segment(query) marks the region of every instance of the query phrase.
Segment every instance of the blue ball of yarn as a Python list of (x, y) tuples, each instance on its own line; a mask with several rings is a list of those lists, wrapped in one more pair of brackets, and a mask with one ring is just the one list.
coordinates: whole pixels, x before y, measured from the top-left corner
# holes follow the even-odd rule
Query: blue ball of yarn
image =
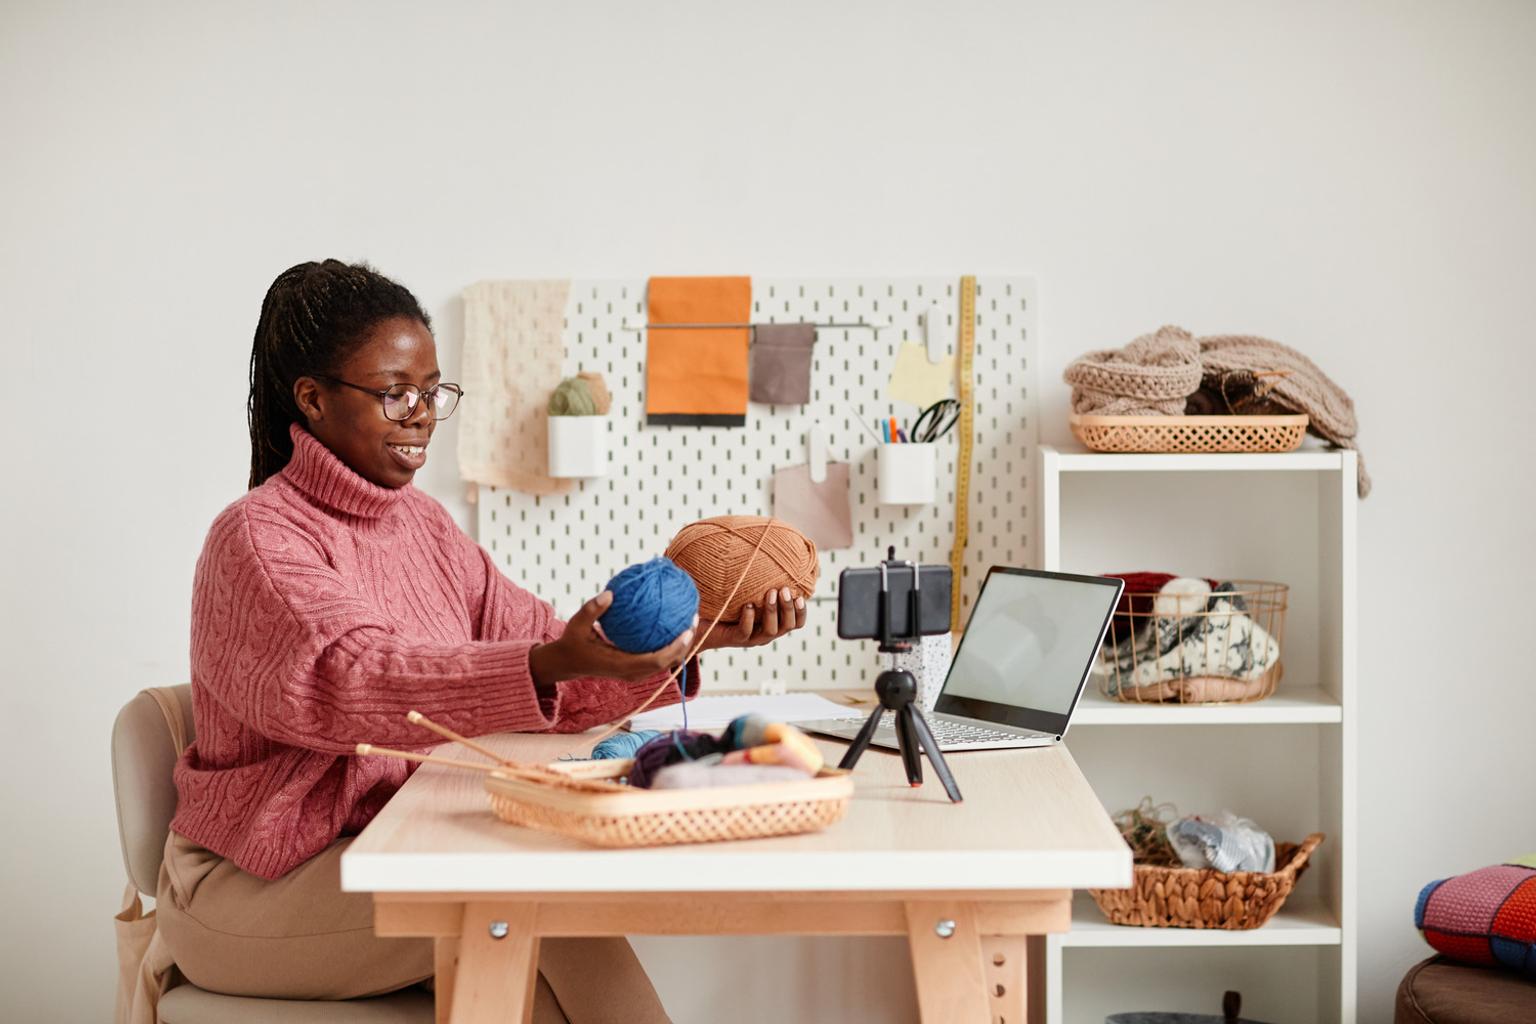
[(648, 742), (662, 735), (658, 730), (639, 730), (634, 732), (620, 732), (603, 740), (593, 748), (591, 759), (619, 759), (632, 758), (638, 750)]
[(630, 653), (647, 653), (663, 649), (691, 626), (699, 607), (699, 594), (693, 579), (670, 559), (660, 557), (628, 567), (611, 579), (605, 588), (613, 593), (613, 603), (599, 620), (604, 634), (618, 648)]

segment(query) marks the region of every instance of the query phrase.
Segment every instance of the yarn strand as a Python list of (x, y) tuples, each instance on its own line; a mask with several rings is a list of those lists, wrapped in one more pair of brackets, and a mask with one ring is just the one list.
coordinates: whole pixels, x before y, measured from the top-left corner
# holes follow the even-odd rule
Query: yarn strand
[[(591, 743), (598, 743), (622, 730), (622, 722), (647, 709), (684, 672), (689, 661), (696, 656), (721, 619), (747, 577), (770, 532), (770, 528), (776, 520), (770, 516), (753, 551), (731, 591), (702, 635), (696, 638), (693, 648), (678, 667), (671, 672), (640, 706), (629, 712), (619, 721), (611, 723), (608, 728), (593, 741), (584, 741), (563, 751), (561, 757)], [(686, 693), (682, 702), (686, 705)]]

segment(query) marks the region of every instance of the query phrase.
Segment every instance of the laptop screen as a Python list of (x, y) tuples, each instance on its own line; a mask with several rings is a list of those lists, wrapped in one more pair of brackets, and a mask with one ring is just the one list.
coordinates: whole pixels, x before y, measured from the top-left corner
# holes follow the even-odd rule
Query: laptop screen
[(971, 615), (934, 710), (1058, 734), (1064, 730), (1098, 650), (1123, 585), (1116, 579), (995, 567), (990, 571)]

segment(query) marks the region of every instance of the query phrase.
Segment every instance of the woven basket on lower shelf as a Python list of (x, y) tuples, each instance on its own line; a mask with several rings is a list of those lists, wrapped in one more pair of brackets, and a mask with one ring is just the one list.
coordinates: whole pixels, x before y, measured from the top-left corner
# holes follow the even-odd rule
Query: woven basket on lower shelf
[(851, 774), (840, 769), (824, 768), (819, 775), (795, 781), (711, 788), (657, 790), (634, 788), (616, 783), (634, 763), (628, 759), (564, 762), (547, 766), (569, 778), (570, 786), (491, 773), (484, 782), (495, 815), (510, 824), (539, 829), (606, 847), (636, 847), (768, 837), (820, 830), (843, 818), (854, 789)]
[(1113, 416), (1072, 413), (1068, 419), (1073, 433), (1086, 447), (1097, 451), (1121, 453), (1210, 453), (1289, 452), (1301, 446), (1309, 421), (1307, 415)]
[(1239, 930), (1262, 927), (1284, 903), (1305, 868), (1310, 855), (1324, 839), (1323, 833), (1312, 833), (1301, 844), (1283, 843), (1277, 849), (1276, 872), (1221, 872), (1212, 868), (1202, 869), (1136, 865), (1133, 886), (1128, 889), (1089, 889), (1090, 895), (1111, 923), (1131, 926)]

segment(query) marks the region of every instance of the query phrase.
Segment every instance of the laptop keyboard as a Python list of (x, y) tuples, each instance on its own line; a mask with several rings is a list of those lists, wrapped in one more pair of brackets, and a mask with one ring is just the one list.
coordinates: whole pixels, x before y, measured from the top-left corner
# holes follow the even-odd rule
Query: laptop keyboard
[[(940, 745), (1019, 740), (1021, 734), (990, 729), (984, 726), (960, 723), (930, 716), (928, 722), (933, 733)], [(895, 738), (894, 716), (886, 715), (876, 732), (882, 739)]]

